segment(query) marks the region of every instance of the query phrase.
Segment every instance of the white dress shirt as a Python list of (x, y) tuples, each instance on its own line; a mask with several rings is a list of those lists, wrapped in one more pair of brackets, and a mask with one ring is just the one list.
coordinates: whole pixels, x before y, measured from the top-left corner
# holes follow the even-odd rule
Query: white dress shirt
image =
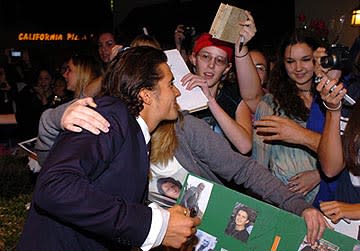
[[(147, 251), (154, 247), (159, 246), (162, 242), (164, 238), (167, 228), (170, 216), (170, 213), (166, 210), (154, 203), (149, 204), (149, 206), (152, 210), (152, 218), (151, 227), (147, 237), (141, 247), (142, 251)], [(151, 138), (148, 127), (144, 120), (139, 116), (136, 120), (141, 128), (146, 144), (148, 144)]]

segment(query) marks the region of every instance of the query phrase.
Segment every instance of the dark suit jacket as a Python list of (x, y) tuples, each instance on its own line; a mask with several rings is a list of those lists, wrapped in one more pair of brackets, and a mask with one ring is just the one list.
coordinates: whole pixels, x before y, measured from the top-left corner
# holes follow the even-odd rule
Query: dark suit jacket
[(133, 116), (129, 114), (126, 107), (118, 98), (102, 97), (95, 100), (98, 106), (97, 110), (109, 121), (111, 125), (109, 133), (94, 135), (84, 130), (80, 133), (62, 132), (57, 139), (39, 175), (33, 197), (31, 208), (17, 249), (35, 251), (64, 250), (68, 251), (81, 250), (127, 250), (131, 246), (141, 246), (147, 236), (150, 229), (152, 216), (151, 209), (142, 203), (146, 192), (149, 167), (146, 144), (140, 127)]

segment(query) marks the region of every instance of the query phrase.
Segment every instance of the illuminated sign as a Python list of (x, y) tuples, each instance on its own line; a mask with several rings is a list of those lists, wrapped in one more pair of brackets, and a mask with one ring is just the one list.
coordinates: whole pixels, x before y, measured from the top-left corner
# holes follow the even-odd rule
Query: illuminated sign
[(19, 33), (17, 37), (19, 41), (73, 41), (88, 40), (88, 36), (84, 34), (68, 33)]

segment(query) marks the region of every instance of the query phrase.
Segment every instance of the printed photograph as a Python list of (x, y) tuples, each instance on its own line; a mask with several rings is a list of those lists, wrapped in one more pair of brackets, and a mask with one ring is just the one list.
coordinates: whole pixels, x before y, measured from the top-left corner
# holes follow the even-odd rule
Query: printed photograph
[(312, 245), (306, 241), (306, 236), (305, 236), (300, 246), (299, 247), (298, 251), (339, 251), (340, 248), (336, 245), (324, 239), (321, 239), (318, 241), (313, 245)]
[(208, 233), (201, 230), (197, 230), (196, 235), (198, 239), (198, 242), (196, 246), (195, 247), (195, 251), (211, 251), (215, 250), (217, 239), (216, 237), (209, 234)]
[(355, 244), (352, 251), (360, 251), (360, 244), (356, 244), (356, 246)]
[(181, 182), (171, 177), (167, 177), (165, 178), (161, 178), (157, 180), (157, 185), (159, 193), (163, 195), (176, 200), (179, 196), (181, 191), (182, 186)]
[(149, 180), (148, 200), (157, 204), (164, 208), (169, 208), (173, 206), (177, 201), (179, 197), (185, 181), (187, 173), (185, 170), (179, 170), (170, 174), (159, 171), (155, 171), (161, 169), (161, 167), (153, 166)]
[(186, 208), (190, 209), (190, 216), (193, 217), (197, 216), (201, 218), (204, 214), (212, 191), (213, 184), (202, 179), (193, 176), (189, 176), (188, 180), (179, 204)]
[(155, 202), (161, 206), (165, 208), (169, 208), (173, 206), (176, 202), (180, 194), (182, 187), (182, 185), (180, 181), (172, 177), (161, 177), (161, 178), (150, 180), (149, 189), (148, 199), (153, 202)]
[(225, 234), (230, 236), (236, 239), (246, 243), (249, 237), (254, 226), (257, 215), (257, 212), (253, 209), (244, 204), (237, 202), (234, 207), (230, 216), (230, 218), (227, 226), (225, 230)]

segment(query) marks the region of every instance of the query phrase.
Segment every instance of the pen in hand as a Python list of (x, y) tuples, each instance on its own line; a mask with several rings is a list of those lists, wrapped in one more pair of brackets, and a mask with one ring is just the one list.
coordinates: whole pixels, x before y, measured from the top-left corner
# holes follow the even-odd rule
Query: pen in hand
[(347, 218), (341, 218), (342, 220), (348, 224), (351, 224), (351, 221)]
[(240, 53), (244, 44), (245, 39), (244, 36), (241, 35), (240, 39), (239, 52)]

